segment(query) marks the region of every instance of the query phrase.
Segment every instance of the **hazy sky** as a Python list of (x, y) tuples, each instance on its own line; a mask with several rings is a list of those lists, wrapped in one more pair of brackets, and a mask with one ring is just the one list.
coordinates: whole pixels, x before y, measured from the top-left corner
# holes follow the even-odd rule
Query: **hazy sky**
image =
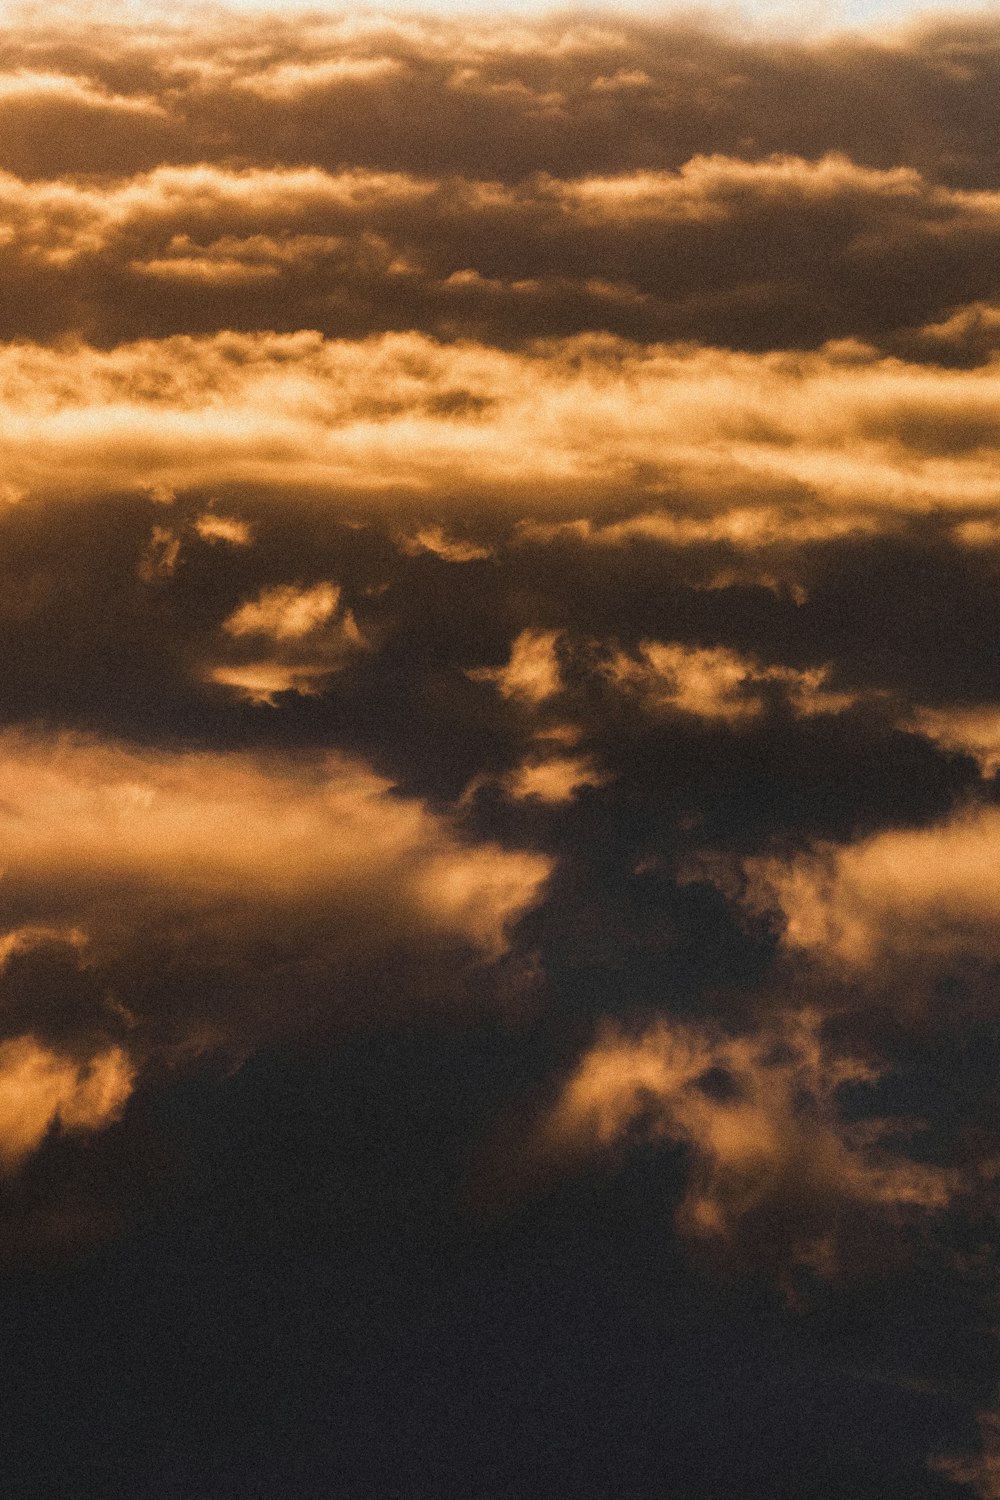
[(900, 30), (835, 31), (868, 11), (797, 11), (794, 27), (631, 10), (545, 15), (155, 11), (9, 13), (0, 85), (0, 1496), (27, 1500), (999, 1500), (997, 1327), (1000, 1064), (1000, 19), (941, 10)]
[[(551, 15), (634, 16), (663, 20), (673, 16), (708, 19), (742, 31), (763, 29), (783, 31), (786, 35), (813, 35), (845, 29), (896, 29), (928, 15), (997, 16), (997, 4), (936, 4), (931, 0), (805, 0), (793, 5), (790, 0), (747, 0), (743, 3), (674, 4), (617, 0), (602, 4), (574, 6), (550, 4), (547, 0), (509, 0), (501, 6), (478, 0), (405, 0), (401, 3), (352, 7), (351, 16), (406, 14), (431, 16), (542, 17)], [(192, 9), (203, 18), (213, 13), (295, 16), (300, 14), (336, 16), (344, 11), (334, 3), (281, 4), (271, 0), (228, 0), (225, 5), (192, 7), (148, 3), (144, 0), (120, 0), (94, 7), (63, 2), (42, 7), (5, 0), (1, 12), (22, 24), (44, 24), (59, 16), (89, 15), (102, 20), (123, 15), (141, 23), (154, 15), (176, 20)]]

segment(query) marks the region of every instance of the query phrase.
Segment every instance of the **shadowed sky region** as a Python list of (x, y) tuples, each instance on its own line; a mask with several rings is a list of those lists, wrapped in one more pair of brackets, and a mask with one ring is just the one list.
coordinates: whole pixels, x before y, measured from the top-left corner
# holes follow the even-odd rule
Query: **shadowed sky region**
[(0, 65), (0, 1488), (3, 1500), (1000, 1500), (1000, 18), (950, 12), (851, 33), (639, 10), (552, 14), (120, 12), (9, 12)]

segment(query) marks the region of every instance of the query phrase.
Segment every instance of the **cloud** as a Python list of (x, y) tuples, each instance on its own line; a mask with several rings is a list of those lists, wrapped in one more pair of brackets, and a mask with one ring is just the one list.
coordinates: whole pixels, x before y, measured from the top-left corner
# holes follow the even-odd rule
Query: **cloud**
[(942, 1474), (954, 1483), (971, 1489), (980, 1500), (1000, 1500), (1000, 1414), (995, 1410), (988, 1410), (980, 1413), (977, 1419), (981, 1441), (980, 1452), (959, 1456), (935, 1456), (929, 1461), (931, 1470)]
[(904, 726), (928, 738), (945, 750), (967, 754), (976, 759), (983, 777), (992, 777), (1000, 767), (1000, 705), (979, 705), (916, 709)]
[(503, 697), (521, 701), (530, 705), (538, 705), (560, 692), (561, 676), (557, 650), (558, 632), (544, 631), (529, 628), (521, 632), (512, 644), (509, 662), (505, 666), (497, 668), (479, 668), (469, 671), (468, 675), (475, 681), (494, 682)]
[(12, 72), (0, 73), (0, 114), (12, 104), (55, 104), (75, 106), (94, 111), (108, 111), (119, 114), (165, 116), (167, 111), (154, 98), (113, 93), (85, 77), (19, 68)]
[(295, 99), (311, 92), (352, 84), (369, 84), (403, 72), (403, 63), (391, 57), (369, 57), (344, 57), (298, 63), (289, 62), (275, 65), (265, 71), (236, 80), (238, 86), (268, 98)]
[(752, 658), (742, 657), (726, 647), (700, 647), (674, 643), (642, 642), (638, 659), (619, 653), (607, 664), (606, 672), (617, 686), (640, 693), (653, 708), (666, 708), (732, 724), (757, 718), (764, 711), (772, 685), (779, 688), (796, 714), (806, 715), (841, 712), (855, 703), (855, 694), (834, 691), (825, 685), (831, 671), (828, 666), (804, 670), (763, 664)]
[[(257, 598), (240, 604), (221, 624), (222, 632), (237, 642), (245, 640), (253, 658), (210, 665), (205, 672), (205, 680), (231, 689), (251, 703), (275, 707), (278, 694), (293, 692), (305, 697), (318, 693), (331, 673), (339, 669), (350, 654), (366, 646), (352, 612), (342, 605), (340, 588), (325, 580), (310, 587), (279, 585), (262, 590)], [(256, 655), (269, 640), (271, 656), (263, 659)]]
[(224, 542), (234, 546), (248, 546), (252, 539), (252, 528), (248, 522), (236, 518), (224, 516), (214, 512), (206, 512), (196, 518), (194, 525), (197, 533), (201, 539), (210, 543)]
[(885, 829), (855, 843), (821, 845), (787, 859), (763, 856), (749, 861), (747, 903), (756, 910), (775, 910), (782, 915), (784, 948), (839, 970), (882, 976), (890, 983), (909, 973), (912, 966), (944, 967), (964, 960), (995, 965), (1000, 957), (1000, 809), (972, 805), (924, 829)]
[(404, 538), (401, 549), (409, 555), (417, 556), (424, 552), (429, 552), (448, 562), (457, 563), (485, 560), (493, 554), (490, 549), (470, 540), (452, 538), (439, 526), (423, 527), (411, 537)]
[(169, 527), (153, 526), (151, 533), (149, 543), (140, 561), (138, 572), (140, 577), (144, 582), (151, 583), (159, 579), (171, 577), (176, 570), (181, 550), (181, 540)]
[(275, 483), (375, 495), (393, 488), (456, 494), (463, 486), (520, 504), (532, 492), (533, 506), (579, 504), (582, 492), (605, 506), (623, 481), (660, 498), (681, 486), (703, 504), (714, 491), (745, 514), (736, 484), (798, 495), (835, 513), (832, 536), (854, 527), (859, 513), (895, 517), (937, 506), (987, 510), (996, 503), (993, 369), (936, 370), (866, 354), (754, 355), (676, 347), (643, 348), (601, 336), (538, 345), (530, 354), (513, 354), (472, 344), (445, 345), (418, 334), (394, 334), (352, 342), (306, 332), (173, 338), (99, 350), (80, 345), (58, 351), (22, 344), (0, 347), (0, 385), (5, 399), (0, 451), (11, 484), (41, 491), (70, 485), (79, 493), (107, 487), (109, 472), (122, 487)]
[[(992, 1016), (1000, 957), (998, 635), (1000, 188), (993, 125), (1000, 81), (997, 19), (937, 21), (888, 37), (780, 39), (684, 18), (183, 14), (8, 16), (0, 103), (0, 1254), (50, 1219), (79, 1244), (156, 1195), (162, 1146), (170, 1212), (140, 1210), (115, 1251), (72, 1282), (104, 1329), (108, 1288), (178, 1234), (232, 1287), (231, 1247), (289, 1272), (293, 1307), (310, 1307), (294, 1248), (328, 1233), (350, 1326), (373, 1285), (404, 1340), (426, 1325), (426, 1247), (477, 1246), (465, 1171), (503, 1119), (508, 1174), (545, 1177), (546, 1192), (500, 1234), (514, 1257), (509, 1325), (537, 1326), (539, 1266), (570, 1280), (539, 1347), (616, 1261), (608, 1340), (684, 1283), (693, 1361), (717, 1335), (705, 1251), (731, 1255), (719, 1368), (767, 1391), (765, 1343), (790, 1384), (831, 1390), (845, 1346), (919, 1365), (928, 1385), (992, 1319), (996, 1111)], [(816, 1489), (820, 1450), (810, 1409), (805, 1454), (787, 1467), (791, 1426), (777, 1422), (751, 1476), (710, 1450), (692, 1486), (720, 1493), (785, 1474), (790, 1494)], [(872, 1493), (913, 1493), (924, 1429), (911, 1407), (877, 1453)], [(218, 1433), (167, 1477), (183, 1493), (208, 1492), (226, 1467)], [(124, 1436), (111, 1489), (144, 1493), (147, 1425)], [(807, 1320), (761, 1296), (759, 1271), (816, 1297)], [(989, 1491), (992, 1427), (984, 1456), (940, 1471)], [(858, 1490), (857, 1425), (830, 1491)], [(290, 1258), (253, 1237), (286, 1220)], [(89, 1369), (58, 1318), (58, 1358)], [(597, 1410), (586, 1359), (575, 1410)], [(280, 1464), (265, 1468), (283, 1494), (302, 1487)], [(969, 1417), (985, 1405), (965, 1364)], [(501, 1462), (492, 1488), (519, 1489)]]
[(600, 787), (607, 779), (588, 756), (535, 755), (525, 761), (505, 778), (504, 785), (510, 796), (517, 800), (536, 800), (546, 804), (561, 804), (571, 801), (579, 791), (586, 787)]
[(829, 541), (842, 537), (869, 533), (878, 527), (875, 518), (865, 512), (835, 517), (826, 512), (788, 504), (780, 507), (739, 506), (682, 513), (662, 509), (630, 516), (622, 520), (602, 522), (585, 517), (572, 521), (528, 521), (521, 524), (517, 535), (525, 541), (543, 543), (567, 537), (593, 546), (622, 547), (636, 541), (659, 543), (666, 548), (682, 548), (722, 542), (747, 551), (789, 544)]
[[(552, 863), (545, 857), (463, 839), (449, 820), (404, 797), (360, 763), (336, 756), (288, 757), (146, 751), (66, 735), (47, 737), (7, 732), (0, 743), (5, 916), (12, 924), (3, 941), (6, 1026), (16, 1028), (30, 1016), (41, 1052), (18, 1031), (9, 1038), (11, 1077), (26, 1099), (25, 1151), (39, 1139), (58, 1111), (66, 1126), (100, 1124), (126, 1095), (124, 1046), (134, 1068), (215, 1048), (242, 1056), (271, 1034), (333, 1025), (345, 1014), (359, 1018), (385, 1004), (387, 1014), (409, 998), (418, 1007), (453, 993), (463, 962), (492, 962), (506, 952), (512, 926), (538, 900)], [(61, 1060), (69, 1045), (83, 1049), (80, 1066)], [(402, 976), (386, 977), (402, 961)]]
[(116, 1047), (97, 1054), (82, 1064), (43, 1047), (28, 1035), (0, 1043), (0, 1164), (8, 1172), (20, 1165), (55, 1125), (67, 1132), (99, 1130), (118, 1118), (133, 1089), (134, 1075), (125, 1051)]
[(606, 1152), (658, 1138), (683, 1144), (690, 1152), (690, 1182), (678, 1216), (684, 1231), (699, 1237), (754, 1244), (758, 1252), (796, 1260), (828, 1274), (839, 1268), (838, 1222), (847, 1221), (853, 1208), (889, 1215), (936, 1212), (948, 1206), (956, 1184), (948, 1172), (911, 1160), (893, 1139), (894, 1125), (884, 1120), (851, 1125), (842, 1115), (837, 1092), (844, 1086), (873, 1084), (878, 1074), (861, 1059), (838, 1056), (825, 1043), (815, 1014), (787, 1015), (761, 1034), (739, 1037), (665, 1018), (637, 1037), (610, 1026), (579, 1062), (543, 1125), (543, 1139), (553, 1152)]
[(279, 641), (298, 639), (315, 631), (327, 623), (337, 610), (341, 590), (325, 581), (301, 590), (290, 584), (264, 590), (258, 599), (243, 604), (223, 622), (222, 629), (231, 636), (264, 635)]
[(328, 663), (319, 662), (291, 664), (270, 660), (258, 660), (234, 665), (216, 664), (205, 668), (204, 681), (231, 690), (239, 698), (255, 706), (277, 707), (279, 696), (289, 693), (304, 697), (316, 696), (321, 692), (335, 667)]

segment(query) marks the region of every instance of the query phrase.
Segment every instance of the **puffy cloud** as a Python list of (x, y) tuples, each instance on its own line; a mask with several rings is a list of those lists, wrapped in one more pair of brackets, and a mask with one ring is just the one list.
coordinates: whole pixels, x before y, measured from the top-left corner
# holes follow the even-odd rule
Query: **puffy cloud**
[(504, 953), (512, 925), (537, 899), (552, 865), (546, 857), (463, 840), (448, 820), (401, 796), (363, 765), (344, 759), (143, 751), (66, 736), (47, 738), (7, 732), (0, 745), (5, 795), (0, 811), (4, 848), (3, 895), (10, 928), (2, 944), (8, 1025), (30, 1015), (40, 1038), (47, 1023), (96, 1060), (90, 1073), (17, 1045), (11, 1055), (41, 1135), (58, 1109), (66, 1124), (96, 1122), (116, 1109), (125, 1062), (106, 1046), (125, 1027), (121, 1040), (136, 1063), (216, 1046), (240, 1054), (269, 1033), (332, 1024), (339, 1015), (380, 1006), (378, 974), (409, 954), (409, 979), (387, 982), (385, 1006), (406, 1005), (407, 984), (420, 1005), (425, 989), (439, 998), (454, 990), (456, 954), (493, 961)]
[(158, 579), (168, 578), (174, 574), (179, 560), (181, 548), (181, 540), (169, 527), (153, 526), (149, 543), (140, 561), (139, 568), (139, 576), (146, 582), (151, 583)]
[(887, 1120), (851, 1124), (843, 1117), (837, 1095), (844, 1084), (870, 1085), (878, 1075), (861, 1059), (839, 1056), (824, 1043), (816, 1015), (791, 1015), (756, 1035), (736, 1037), (664, 1018), (637, 1037), (610, 1026), (580, 1061), (543, 1124), (544, 1142), (554, 1152), (603, 1152), (645, 1140), (664, 1139), (684, 1144), (691, 1153), (690, 1184), (679, 1213), (682, 1227), (691, 1234), (730, 1241), (774, 1237), (769, 1252), (830, 1272), (838, 1267), (837, 1223), (853, 1208), (892, 1215), (943, 1210), (957, 1185), (949, 1172), (910, 1160), (893, 1140), (894, 1128)]
[(277, 586), (263, 591), (258, 599), (243, 604), (223, 622), (222, 629), (234, 637), (250, 635), (267, 635), (279, 641), (298, 639), (315, 631), (328, 622), (336, 610), (340, 596), (340, 590), (324, 580), (310, 588), (299, 589), (292, 585)]
[(779, 687), (796, 713), (803, 715), (839, 712), (853, 705), (856, 696), (825, 687), (830, 671), (827, 666), (804, 670), (764, 664), (723, 647), (699, 647), (676, 643), (645, 642), (641, 646), (638, 660), (619, 652), (607, 665), (607, 673), (618, 686), (641, 693), (653, 707), (669, 708), (708, 719), (735, 724), (761, 715), (773, 685)]
[[(571, 521), (523, 521), (517, 535), (526, 542), (543, 542), (567, 538), (597, 546), (622, 547), (636, 541), (659, 543), (672, 549), (722, 543), (750, 551), (786, 544), (805, 544), (870, 533), (878, 524), (870, 514), (831, 516), (828, 512), (791, 505), (765, 507), (734, 504), (731, 508), (681, 512), (664, 510), (646, 512), (613, 521), (601, 521), (585, 517)], [(964, 526), (991, 523), (972, 522)]]
[(994, 704), (965, 706), (952, 706), (940, 708), (918, 708), (906, 723), (907, 727), (925, 736), (946, 750), (971, 755), (977, 762), (983, 775), (990, 778), (1000, 767), (1000, 706)]
[(0, 112), (12, 104), (55, 102), (83, 107), (87, 109), (129, 114), (148, 114), (163, 116), (167, 112), (152, 98), (111, 93), (87, 78), (20, 68), (12, 72), (0, 73)]
[(110, 472), (121, 486), (281, 483), (373, 494), (395, 488), (459, 490), (566, 505), (587, 492), (605, 505), (623, 480), (659, 497), (680, 485), (703, 503), (716, 488), (745, 516), (747, 503), (733, 492), (737, 481), (779, 495), (791, 491), (837, 512), (831, 535), (855, 526), (858, 513), (899, 515), (941, 505), (985, 510), (995, 504), (995, 369), (938, 370), (855, 353), (750, 356), (709, 349), (644, 348), (601, 336), (539, 345), (530, 353), (512, 354), (472, 344), (445, 345), (417, 334), (388, 335), (355, 342), (299, 334), (224, 334), (202, 339), (182, 337), (99, 350), (83, 346), (55, 351), (25, 344), (0, 347), (0, 451), (10, 483), (26, 488), (104, 489)]
[[(997, 809), (965, 803), (1000, 760), (996, 686), (1000, 188), (992, 126), (1000, 74), (997, 22), (963, 20), (881, 39), (738, 38), (685, 19), (155, 15), (8, 19), (0, 84), (0, 709), (0, 1253), (39, 1217), (106, 1225), (101, 1199), (127, 1199), (136, 1131), (171, 1132), (170, 1111), (125, 1106), (197, 1057), (202, 1078), (184, 1097), (185, 1130), (218, 1108), (212, 1222), (235, 1212), (242, 1258), (306, 1134), (300, 1203), (336, 1173), (336, 1237), (360, 1266), (392, 1221), (417, 1329), (426, 1227), (498, 1117), (523, 1121), (525, 1098), (555, 1100), (510, 1171), (587, 1172), (587, 1193), (556, 1191), (510, 1239), (528, 1287), (542, 1262), (592, 1277), (592, 1205), (613, 1202), (622, 1306), (672, 1254), (660, 1194), (679, 1196), (681, 1234), (768, 1266), (884, 1270), (875, 1290), (827, 1286), (805, 1336), (825, 1382), (845, 1339), (937, 1354), (921, 1282), (951, 1317), (959, 1259), (994, 1237), (984, 1161), (996, 1157), (990, 1011), (1000, 953)], [(303, 1086), (276, 1137), (260, 1098), (277, 1071)], [(76, 1289), (134, 1272), (147, 1223)], [(201, 1470), (170, 1474), (185, 1493), (213, 1487), (211, 1441)], [(223, 1084), (210, 1073), (273, 1045), (275, 1056)], [(406, 1211), (387, 1217), (380, 1161), (405, 1188)], [(887, 1263), (918, 1225), (920, 1274)], [(989, 1452), (947, 1472), (988, 1490)], [(176, 1220), (189, 1251), (194, 1210), (181, 1185)], [(788, 1472), (789, 1491), (816, 1489), (816, 1464)], [(243, 1148), (256, 1116), (268, 1151)], [(143, 1492), (140, 1457), (120, 1490)], [(422, 1143), (435, 1181), (421, 1200)], [(627, 1173), (602, 1171), (639, 1144)]]
[(39, 1045), (31, 1036), (25, 1036), (0, 1043), (0, 1164), (8, 1171), (18, 1166), (41, 1142), (53, 1125), (70, 1132), (99, 1130), (117, 1118), (132, 1092), (135, 1074), (124, 1050), (115, 1046), (81, 1063)]
[(412, 537), (405, 538), (401, 544), (404, 552), (415, 556), (425, 552), (433, 554), (448, 562), (457, 563), (485, 560), (492, 555), (490, 549), (470, 540), (451, 537), (439, 525), (420, 528)]
[(584, 756), (536, 755), (525, 761), (509, 774), (504, 783), (509, 795), (518, 800), (536, 799), (542, 803), (559, 804), (571, 801), (583, 787), (600, 787), (607, 779), (597, 768), (591, 758)]
[(318, 695), (335, 667), (327, 662), (312, 662), (290, 663), (264, 659), (235, 664), (217, 664), (206, 667), (204, 675), (205, 681), (230, 690), (240, 699), (257, 706), (277, 707), (280, 695), (290, 693), (305, 697)]
[(194, 523), (195, 529), (200, 538), (210, 543), (223, 542), (236, 546), (248, 546), (252, 539), (252, 529), (249, 523), (241, 519), (225, 516), (209, 511), (197, 517)]
[(351, 653), (365, 646), (352, 612), (342, 606), (340, 588), (325, 580), (310, 587), (279, 585), (263, 590), (256, 599), (244, 602), (222, 621), (221, 631), (235, 641), (245, 640), (250, 651), (259, 653), (263, 639), (272, 642), (270, 658), (211, 664), (206, 671), (206, 680), (231, 689), (252, 703), (275, 706), (277, 694), (292, 692), (306, 697), (315, 694)]
[(527, 628), (512, 643), (509, 662), (504, 667), (472, 669), (468, 675), (478, 681), (493, 681), (502, 696), (536, 706), (559, 692), (561, 687), (561, 674), (557, 651), (558, 632)]
[(992, 806), (970, 806), (931, 826), (917, 829), (887, 829), (852, 844), (819, 846), (787, 859), (763, 856), (748, 862), (747, 904), (759, 910), (776, 910), (782, 915), (784, 947), (839, 969), (880, 975), (890, 984), (908, 975), (911, 965), (952, 966), (965, 960), (994, 964), (1000, 960), (1000, 810)]
[(290, 62), (276, 64), (264, 71), (235, 79), (237, 85), (266, 98), (295, 99), (305, 94), (345, 85), (370, 83), (384, 80), (403, 71), (403, 65), (400, 60), (385, 56), (342, 57), (298, 63)]
[[(146, 753), (64, 737), (50, 741), (10, 732), (3, 740), (5, 880), (9, 902), (20, 901), (19, 890), (39, 877), (53, 881), (46, 899), (55, 905), (100, 902), (101, 892), (124, 878), (155, 900), (162, 896), (197, 909), (231, 897), (326, 901), (362, 892), (367, 880), (399, 880), (407, 890), (419, 885), (421, 905), (434, 920), (433, 885), (454, 858), (460, 884), (482, 898), (476, 883), (478, 849), (464, 849), (447, 827), (418, 804), (391, 797), (391, 786), (363, 767), (332, 758), (326, 767), (269, 766), (238, 755)], [(484, 888), (507, 887), (498, 904), (485, 901), (491, 946), (500, 945), (505, 923), (534, 899), (547, 862), (491, 849), (484, 854)], [(465, 923), (450, 896), (441, 902), (440, 925), (461, 935)], [(485, 930), (481, 913), (474, 919), (477, 934)]]

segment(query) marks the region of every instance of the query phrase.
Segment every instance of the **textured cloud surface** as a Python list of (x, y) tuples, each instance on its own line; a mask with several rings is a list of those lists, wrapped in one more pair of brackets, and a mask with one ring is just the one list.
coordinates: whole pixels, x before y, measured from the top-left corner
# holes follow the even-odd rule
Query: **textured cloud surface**
[(926, 1500), (995, 1495), (1000, 1135), (1000, 166), (996, 146), (1000, 23), (986, 15), (812, 41), (637, 14), (475, 18), (359, 13), (98, 17), (73, 8), (8, 17), (0, 73), (0, 1222), (4, 1496), (362, 1500), (778, 1500)]

